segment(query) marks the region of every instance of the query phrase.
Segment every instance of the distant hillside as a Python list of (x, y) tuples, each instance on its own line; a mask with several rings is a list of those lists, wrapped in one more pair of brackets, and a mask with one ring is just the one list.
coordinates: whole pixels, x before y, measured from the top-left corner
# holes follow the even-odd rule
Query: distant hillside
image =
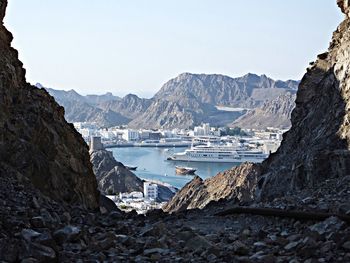
[(201, 102), (205, 104), (216, 105), (222, 105), (235, 107), (254, 108), (262, 105), (267, 100), (271, 100), (282, 94), (284, 94), (288, 92), (295, 93), (298, 87), (298, 81), (289, 80), (287, 81), (276, 81), (264, 75), (259, 76), (251, 73), (244, 75), (243, 77), (233, 78), (227, 76), (214, 74), (199, 74), (183, 73), (164, 84), (160, 91), (155, 94), (154, 99), (162, 99), (170, 101), (178, 101), (178, 99), (195, 97)]
[(133, 119), (137, 117), (141, 114), (145, 112), (150, 105), (152, 101), (153, 100), (149, 99), (139, 98), (137, 95), (131, 94), (126, 95), (126, 96), (119, 100), (114, 100), (108, 101), (99, 105), (99, 107), (106, 110), (108, 109), (117, 112), (126, 117), (130, 119)]
[(295, 106), (295, 102), (296, 94), (287, 93), (279, 96), (273, 100), (265, 103), (261, 108), (257, 108), (253, 110), (248, 112), (244, 115), (233, 122), (232, 126), (235, 126), (243, 128), (249, 128), (262, 129), (268, 127), (285, 128), (289, 128), (291, 124), (290, 120), (291, 118), (291, 113)]
[[(240, 108), (254, 110), (265, 106), (270, 102), (281, 96), (288, 94), (295, 95), (299, 82), (294, 80), (282, 81), (276, 81), (264, 75), (259, 76), (251, 73), (239, 78), (232, 78), (227, 76), (214, 74), (199, 74), (183, 73), (164, 84), (152, 99), (145, 99), (133, 94), (129, 94), (122, 98), (114, 96), (110, 93), (103, 95), (94, 95), (82, 96), (73, 90), (64, 91), (45, 88), (65, 109), (65, 116), (69, 122), (76, 122), (80, 121), (95, 122), (101, 126), (107, 127), (125, 124), (133, 128), (188, 128), (203, 122), (208, 122), (212, 125), (229, 125), (248, 111), (244, 110), (239, 111), (219, 110), (216, 106), (224, 106), (230, 108)], [(272, 118), (273, 112), (266, 121), (274, 119), (275, 123), (285, 124), (285, 115), (277, 115)], [(277, 108), (279, 103), (283, 103), (282, 99), (274, 102)], [(261, 122), (258, 126), (264, 126), (263, 119), (255, 119)], [(248, 123), (248, 122), (242, 122), (242, 125)], [(38, 83), (37, 86), (43, 87)]]
[(276, 81), (271, 79), (264, 75), (260, 76), (253, 74), (248, 74), (239, 78), (231, 78), (227, 76), (183, 73), (177, 77), (167, 82), (153, 98), (153, 102), (145, 112), (137, 118), (130, 122), (129, 126), (136, 127), (142, 127), (165, 128), (177, 127), (186, 128), (204, 122), (208, 122), (212, 125), (226, 125), (231, 123), (246, 112), (231, 112), (216, 110), (216, 105), (253, 109), (259, 107), (283, 94), (295, 94), (298, 86), (299, 81)]

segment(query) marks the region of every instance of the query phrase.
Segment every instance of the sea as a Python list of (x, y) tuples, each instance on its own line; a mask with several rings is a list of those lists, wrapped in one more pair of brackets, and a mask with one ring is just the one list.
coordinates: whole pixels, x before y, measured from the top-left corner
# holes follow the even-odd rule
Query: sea
[(179, 152), (183, 152), (187, 148), (168, 148), (146, 147), (123, 147), (119, 148), (111, 148), (107, 150), (112, 151), (116, 160), (121, 162), (125, 165), (132, 166), (137, 166), (137, 170), (133, 172), (139, 177), (146, 180), (154, 180), (169, 184), (179, 189), (180, 189), (187, 183), (192, 180), (193, 175), (177, 175), (175, 172), (175, 166), (186, 166), (196, 168), (197, 170), (195, 174), (204, 179), (214, 176), (219, 173), (238, 165), (233, 163), (215, 163), (170, 161), (165, 160), (174, 153)]

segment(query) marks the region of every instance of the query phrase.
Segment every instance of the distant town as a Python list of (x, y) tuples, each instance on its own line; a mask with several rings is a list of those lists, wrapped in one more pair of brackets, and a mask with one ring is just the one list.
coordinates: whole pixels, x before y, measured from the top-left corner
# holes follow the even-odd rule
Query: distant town
[(109, 128), (99, 128), (95, 123), (79, 122), (74, 122), (74, 126), (78, 132), (82, 135), (85, 141), (89, 143), (91, 136), (96, 136), (100, 137), (105, 148), (120, 147), (182, 147), (191, 146), (192, 144), (201, 143), (211, 138), (215, 138), (224, 142), (229, 141), (233, 139), (237, 139), (253, 148), (259, 147), (266, 153), (271, 153), (276, 151), (281, 142), (283, 133), (287, 131), (286, 129), (281, 129), (269, 127), (264, 130), (246, 129), (223, 127), (212, 127), (207, 123), (197, 126), (192, 129), (175, 129), (169, 130), (161, 129), (157, 130), (139, 129), (139, 130), (127, 128), (126, 126), (122, 126)]

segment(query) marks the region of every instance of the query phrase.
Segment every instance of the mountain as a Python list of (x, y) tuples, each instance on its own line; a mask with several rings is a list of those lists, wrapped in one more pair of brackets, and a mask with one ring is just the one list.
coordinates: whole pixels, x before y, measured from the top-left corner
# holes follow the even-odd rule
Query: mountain
[(68, 100), (60, 103), (65, 109), (65, 116), (68, 122), (91, 122), (96, 123), (99, 127), (108, 127), (127, 124), (131, 120), (125, 117), (118, 113), (111, 110), (103, 110), (92, 105), (87, 103), (83, 103), (76, 101), (68, 101)]
[(197, 98), (200, 103), (214, 105), (220, 105), (243, 108), (254, 108), (262, 105), (267, 100), (271, 100), (275, 98), (279, 95), (287, 92), (296, 93), (299, 82), (290, 80), (285, 82), (272, 80), (265, 75), (258, 76), (258, 75), (250, 73), (238, 78), (232, 78), (227, 76), (214, 74), (199, 74), (183, 73), (164, 84), (160, 91), (156, 93), (153, 99), (159, 99), (171, 101), (178, 101), (183, 98)]
[[(47, 89), (65, 109), (65, 116), (69, 122), (95, 122), (100, 126), (107, 127), (125, 124), (132, 128), (189, 128), (204, 122), (208, 122), (212, 125), (226, 126), (247, 112), (246, 110), (238, 111), (229, 111), (221, 110), (218, 106), (253, 109), (264, 106), (268, 102), (284, 94), (295, 94), (299, 82), (291, 80), (285, 81), (276, 81), (264, 75), (248, 74), (242, 77), (234, 78), (222, 75), (210, 74), (212, 75), (183, 73), (164, 84), (152, 99), (145, 99), (133, 94), (129, 94), (122, 98), (116, 97), (111, 94), (82, 96), (73, 90), (65, 91)], [(283, 113), (280, 119), (275, 117), (276, 122), (282, 124), (286, 123)], [(277, 100), (275, 104), (281, 101)]]
[(35, 86), (39, 88), (43, 88), (47, 90), (55, 99), (61, 103), (63, 103), (67, 101), (76, 101), (82, 103), (92, 104), (95, 105), (110, 101), (116, 100), (120, 100), (120, 97), (115, 96), (111, 93), (109, 92), (105, 94), (101, 95), (87, 95), (85, 96), (81, 95), (74, 90), (73, 89), (68, 91), (54, 89), (45, 87), (42, 84), (38, 83)]
[(219, 105), (240, 108), (257, 108), (274, 99), (281, 95), (288, 93), (295, 94), (298, 86), (299, 82), (290, 80), (285, 82), (281, 81), (275, 81), (264, 75), (259, 76), (254, 74), (248, 74), (239, 78), (232, 78), (227, 76), (212, 74), (214, 75), (182, 73), (177, 77), (167, 82), (155, 95), (152, 99), (153, 101), (149, 108), (141, 115), (129, 123), (130, 127), (167, 128), (172, 128), (176, 127), (187, 128), (204, 122), (208, 122), (212, 125), (227, 125), (245, 113), (244, 111), (226, 111), (218, 110), (215, 106)]
[(118, 113), (129, 119), (134, 119), (147, 110), (151, 103), (150, 99), (139, 98), (137, 95), (131, 94), (126, 95), (126, 96), (119, 100), (113, 100), (102, 103), (99, 106), (101, 109), (110, 110)]
[[(240, 174), (239, 181), (221, 180), (223, 184), (218, 188), (212, 186), (223, 176), (219, 174), (214, 177), (203, 181), (196, 179), (186, 185), (169, 203), (164, 209), (172, 212), (189, 208), (200, 208), (213, 201), (218, 201), (218, 197), (236, 204), (259, 204), (263, 207), (267, 203), (273, 206), (288, 208), (288, 203), (293, 203), (292, 208), (297, 204), (302, 206), (312, 199), (312, 206), (333, 213), (344, 213), (343, 203), (347, 203), (350, 197), (347, 193), (349, 192), (350, 156), (350, 115), (349, 111), (350, 99), (350, 80), (350, 55), (348, 51), (350, 47), (350, 6), (348, 1), (337, 0), (338, 4), (346, 15), (345, 19), (338, 27), (334, 33), (328, 51), (317, 56), (317, 60), (311, 64), (301, 81), (296, 98), (296, 105), (291, 115), (291, 129), (284, 134), (281, 145), (277, 151), (269, 156), (262, 164), (253, 164), (245, 163), (226, 172), (226, 178), (234, 178), (235, 175)], [(339, 195), (339, 201), (334, 197)], [(275, 111), (280, 109), (275, 107)], [(307, 209), (312, 209), (311, 205)]]
[(244, 115), (233, 122), (232, 126), (251, 129), (263, 129), (267, 127), (273, 127), (287, 129), (291, 126), (290, 120), (292, 111), (295, 106), (295, 100), (296, 96), (288, 92), (288, 93), (280, 95), (276, 98), (271, 101), (265, 102), (262, 107), (254, 109), (248, 112)]
[[(101, 103), (107, 103), (111, 101), (119, 101), (121, 98), (114, 96), (110, 93), (103, 95), (91, 95), (83, 96), (79, 94), (73, 90), (66, 91), (62, 90), (57, 90), (50, 88), (45, 88), (57, 101), (60, 105), (64, 107), (65, 111), (65, 117), (68, 122), (92, 122), (96, 124), (101, 127), (108, 127), (126, 124), (131, 120), (117, 112), (108, 109), (104, 110), (97, 106)], [(44, 87), (40, 84), (36, 84), (37, 87)]]
[(87, 95), (85, 96), (85, 100), (90, 104), (99, 105), (99, 104), (111, 101), (120, 100), (121, 98), (117, 96), (115, 96), (110, 92), (105, 93), (107, 94), (99, 95)]

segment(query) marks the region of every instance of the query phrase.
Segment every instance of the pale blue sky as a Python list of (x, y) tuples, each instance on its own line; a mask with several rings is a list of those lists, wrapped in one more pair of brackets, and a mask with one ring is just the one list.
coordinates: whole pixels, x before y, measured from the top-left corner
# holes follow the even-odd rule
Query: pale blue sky
[(27, 79), (32, 83), (40, 82), (46, 86), (58, 89), (74, 89), (84, 94), (93, 93), (100, 94), (110, 91), (117, 95), (132, 93), (149, 97), (155, 93), (165, 81), (183, 72), (224, 74), (235, 77), (250, 72), (268, 75), (277, 79), (301, 79), (309, 62), (314, 60), (317, 54), (326, 50), (332, 33), (343, 17), (334, 0), (176, 0), (69, 0), (10, 0), (5, 23), (14, 35), (14, 47), (18, 49), (20, 57), (27, 70)]

